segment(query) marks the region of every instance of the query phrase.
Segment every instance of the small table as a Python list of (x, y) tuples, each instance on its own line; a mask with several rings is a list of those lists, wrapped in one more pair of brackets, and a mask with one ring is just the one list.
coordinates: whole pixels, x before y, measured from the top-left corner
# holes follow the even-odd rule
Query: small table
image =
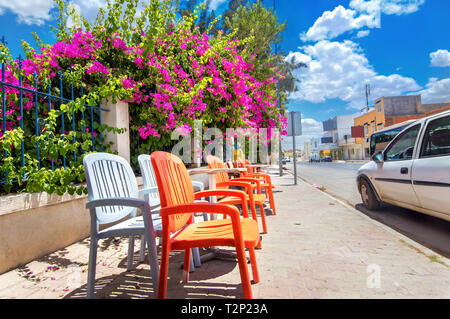
[[(194, 176), (192, 175), (209, 174), (209, 185), (208, 189), (212, 190), (216, 188), (216, 176), (218, 173), (241, 172), (247, 170), (244, 168), (232, 168), (204, 169), (200, 168), (200, 169), (189, 170), (189, 175)], [(214, 259), (226, 259), (224, 260), (236, 259), (235, 253), (231, 253), (222, 251), (216, 247), (212, 247), (212, 251), (208, 253), (201, 256), (200, 259), (202, 263)], [(217, 202), (217, 196), (210, 196), (210, 202), (213, 203)], [(211, 220), (217, 220), (217, 214), (211, 214)]]

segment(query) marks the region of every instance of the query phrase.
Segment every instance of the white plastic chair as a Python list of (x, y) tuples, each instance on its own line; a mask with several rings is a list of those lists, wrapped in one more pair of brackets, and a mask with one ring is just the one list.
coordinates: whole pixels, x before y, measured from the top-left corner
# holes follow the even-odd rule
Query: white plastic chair
[[(144, 186), (142, 190), (145, 194), (145, 198), (151, 205), (153, 214), (159, 214), (159, 208), (154, 206), (160, 205), (160, 201), (158, 189), (153, 168), (151, 162), (150, 155), (143, 154), (138, 156), (138, 160), (143, 180)], [(190, 261), (190, 270), (194, 271), (196, 267), (200, 267), (201, 265), (199, 250), (198, 248), (192, 248), (192, 257)], [(159, 215), (153, 218), (158, 220), (158, 223), (155, 227), (156, 236), (158, 237), (162, 234), (162, 230), (161, 223)], [(143, 261), (144, 256), (145, 252), (145, 241), (141, 240), (140, 260)], [(198, 187), (202, 191), (204, 190), (204, 186), (202, 182), (198, 181), (192, 181), (192, 185)], [(198, 200), (195, 202), (208, 202), (205, 200)], [(206, 214), (203, 215), (204, 220), (207, 220)]]
[[(98, 240), (104, 238), (124, 236), (129, 236), (129, 242), (127, 266), (128, 271), (133, 268), (134, 236), (143, 236), (149, 248), (149, 263), (151, 271), (155, 297), (157, 297), (159, 273), (159, 268), (156, 248), (154, 227), (158, 226), (161, 222), (156, 219), (152, 219), (151, 209), (148, 201), (138, 198), (145, 194), (145, 190), (139, 192), (135, 176), (128, 162), (120, 156), (104, 153), (93, 153), (85, 156), (83, 160), (89, 199), (85, 207), (90, 210), (91, 220), (91, 237), (87, 289), (87, 298), (93, 298), (94, 294), (96, 263)], [(129, 215), (129, 218), (103, 230), (99, 231), (99, 225), (118, 222)], [(141, 210), (142, 216), (136, 217), (136, 209)]]

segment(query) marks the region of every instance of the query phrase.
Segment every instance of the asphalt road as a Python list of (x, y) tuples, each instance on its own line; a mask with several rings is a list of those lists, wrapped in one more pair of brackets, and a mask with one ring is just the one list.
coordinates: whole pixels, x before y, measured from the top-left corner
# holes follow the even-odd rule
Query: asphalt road
[[(300, 178), (319, 187), (324, 187), (324, 191), (340, 199), (354, 207), (369, 217), (382, 223), (441, 255), (450, 258), (450, 222), (410, 210), (387, 204), (383, 204), (379, 210), (373, 211), (366, 209), (362, 202), (361, 198), (356, 185), (356, 180), (357, 170), (365, 163), (319, 163), (297, 162), (297, 173)], [(284, 165), (293, 174), (293, 162)]]

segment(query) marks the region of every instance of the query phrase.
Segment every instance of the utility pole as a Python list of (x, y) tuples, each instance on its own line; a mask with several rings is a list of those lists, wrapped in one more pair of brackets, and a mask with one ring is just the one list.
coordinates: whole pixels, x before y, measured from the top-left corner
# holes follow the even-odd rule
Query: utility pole
[(366, 103), (366, 108), (368, 113), (369, 109), (369, 97), (371, 93), (370, 90), (371, 90), (370, 85), (371, 84), (366, 84), (365, 87)]
[(297, 168), (296, 161), (297, 163), (296, 150), (296, 142), (295, 138), (296, 134), (295, 129), (295, 112), (291, 112), (292, 116), (291, 114), (292, 135), (293, 139), (293, 151), (294, 177), (294, 185), (297, 185)]

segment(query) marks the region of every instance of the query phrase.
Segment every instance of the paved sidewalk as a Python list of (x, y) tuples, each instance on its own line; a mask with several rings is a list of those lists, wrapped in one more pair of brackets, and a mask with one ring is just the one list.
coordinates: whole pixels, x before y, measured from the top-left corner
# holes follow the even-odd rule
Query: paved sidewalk
[[(256, 251), (261, 282), (252, 286), (255, 298), (450, 298), (450, 261), (363, 215), (354, 209), (301, 181), (294, 187), (292, 174), (281, 177), (273, 176), (276, 187), (275, 199), (277, 206), (277, 215), (267, 215), (268, 233), (263, 235), (262, 249)], [(24, 266), (0, 275), (0, 298), (85, 298), (89, 239), (85, 239), (66, 248), (32, 262)], [(148, 298), (152, 296), (152, 287), (148, 263), (138, 264), (139, 240), (136, 240), (136, 268), (130, 272), (126, 272), (127, 237), (114, 240), (104, 240), (99, 243), (96, 290), (96, 298)], [(180, 282), (182, 275), (181, 265), (183, 260), (183, 252), (171, 252), (167, 298), (242, 298), (238, 266), (236, 262), (215, 260), (207, 262), (190, 274), (190, 282), (186, 284)]]

